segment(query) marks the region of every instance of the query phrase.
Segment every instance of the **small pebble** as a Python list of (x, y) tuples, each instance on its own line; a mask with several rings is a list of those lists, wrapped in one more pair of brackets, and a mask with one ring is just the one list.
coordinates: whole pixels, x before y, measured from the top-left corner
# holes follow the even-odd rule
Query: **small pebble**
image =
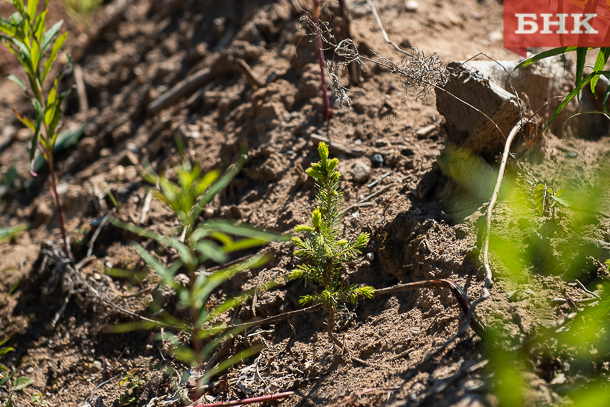
[(56, 188), (58, 194), (61, 195), (65, 194), (69, 190), (69, 186), (67, 183), (63, 182), (62, 182), (58, 184)]
[(352, 166), (350, 170), (351, 175), (353, 180), (359, 182), (368, 179), (371, 173), (371, 168), (367, 165), (361, 161), (356, 161)]
[(382, 155), (378, 153), (376, 153), (372, 155), (371, 160), (373, 167), (379, 167), (383, 165), (384, 163), (384, 159)]
[(375, 257), (374, 253), (367, 253), (367, 255), (366, 256), (369, 261), (372, 261), (376, 258)]
[(437, 125), (436, 124), (432, 124), (417, 130), (416, 134), (418, 138), (423, 138), (428, 136), (432, 134), (436, 129)]
[(139, 152), (139, 148), (138, 147), (135, 143), (131, 142), (127, 144), (127, 150), (135, 154), (136, 154)]
[(7, 142), (12, 139), (16, 137), (18, 130), (13, 126), (8, 125), (3, 128), (2, 133), (2, 140), (0, 140), (2, 143)]
[(417, 1), (413, 0), (409, 0), (405, 2), (405, 7), (406, 11), (411, 12), (416, 12), (418, 8), (418, 5)]
[(356, 139), (355, 141), (354, 139), (354, 143), (356, 146), (360, 146), (362, 143), (362, 141), (360, 139)]
[(89, 369), (90, 373), (97, 373), (102, 371), (102, 366), (101, 362), (96, 360), (96, 361), (93, 362)]
[(567, 158), (571, 158), (572, 159), (577, 158), (578, 154), (576, 152), (570, 151), (568, 152), (567, 153)]

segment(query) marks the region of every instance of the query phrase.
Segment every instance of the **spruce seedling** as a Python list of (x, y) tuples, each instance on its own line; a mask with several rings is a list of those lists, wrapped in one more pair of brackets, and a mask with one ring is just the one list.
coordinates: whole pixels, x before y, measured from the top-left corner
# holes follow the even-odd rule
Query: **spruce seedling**
[(71, 61), (68, 53), (68, 64), (61, 74), (54, 80), (50, 90), (45, 91), (45, 81), (53, 65), (59, 54), (60, 49), (68, 36), (68, 32), (58, 35), (63, 21), (59, 21), (46, 31), (46, 18), (49, 0), (45, 0), (42, 12), (38, 13), (39, 0), (29, 0), (25, 6), (23, 0), (12, 0), (17, 11), (8, 19), (0, 18), (0, 38), (2, 42), (15, 57), (24, 70), (29, 84), (29, 88), (23, 80), (13, 75), (9, 75), (9, 79), (18, 84), (31, 99), (36, 115), (35, 121), (15, 111), (17, 118), (28, 128), (33, 132), (30, 150), (31, 172), (34, 177), (34, 162), (36, 150), (40, 150), (47, 162), (51, 180), (50, 190), (55, 202), (66, 256), (71, 260), (71, 254), (66, 234), (63, 216), (57, 192), (57, 184), (53, 166), (53, 152), (61, 127), (60, 122), (63, 112), (61, 108), (62, 103), (69, 93), (70, 89), (60, 93), (59, 84)]
[(291, 278), (309, 281), (322, 285), (323, 291), (314, 294), (303, 296), (300, 301), (303, 304), (311, 303), (322, 304), (327, 314), (327, 332), (331, 340), (340, 347), (344, 347), (333, 333), (336, 311), (340, 303), (350, 302), (354, 303), (359, 298), (373, 298), (375, 289), (369, 286), (359, 287), (345, 283), (344, 263), (357, 259), (361, 254), (361, 250), (369, 243), (369, 235), (365, 231), (354, 240), (340, 239), (339, 235), (343, 217), (341, 206), (343, 202), (343, 193), (340, 188), (341, 173), (337, 170), (338, 158), (329, 159), (328, 146), (322, 141), (317, 148), (321, 159), (305, 172), (316, 180), (317, 193), (316, 198), (318, 206), (312, 211), (311, 224), (295, 226), (295, 232), (307, 232), (307, 236), (303, 239), (295, 236), (291, 241), (297, 247), (294, 254), (304, 262), (291, 273)]

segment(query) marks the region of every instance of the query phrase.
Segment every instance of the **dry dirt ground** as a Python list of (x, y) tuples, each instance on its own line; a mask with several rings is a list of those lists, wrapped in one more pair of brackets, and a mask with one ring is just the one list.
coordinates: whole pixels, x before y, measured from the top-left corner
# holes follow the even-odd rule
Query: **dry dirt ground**
[[(142, 378), (131, 405), (170, 405), (178, 380), (166, 372), (187, 370), (173, 360), (151, 330), (115, 335), (107, 327), (151, 315), (147, 306), (157, 285), (153, 277), (135, 283), (103, 274), (107, 267), (139, 271), (145, 266), (130, 244), (139, 237), (101, 221), (113, 208), (109, 190), (121, 205), (115, 216), (167, 234), (178, 224), (168, 209), (153, 199), (147, 216), (142, 217), (149, 185), (137, 175), (145, 161), (159, 172), (179, 162), (173, 135), (182, 135), (188, 157), (206, 170), (228, 167), (245, 147), (249, 158), (243, 170), (213, 202), (206, 216), (230, 219), (283, 233), (308, 220), (316, 192), (303, 171), (317, 158), (315, 136), (327, 137), (348, 151), (330, 150), (340, 161), (347, 210), (343, 228), (350, 238), (366, 230), (372, 237), (362, 260), (348, 266), (350, 282), (381, 288), (400, 283), (438, 278), (451, 279), (466, 290), (471, 301), (481, 295), (484, 275), (476, 254), (478, 222), (489, 197), (462, 204), (435, 164), (447, 141), (433, 93), (419, 100), (388, 70), (367, 63), (362, 85), (351, 85), (345, 72), (340, 77), (352, 102), (346, 109), (334, 102), (330, 122), (324, 123), (315, 46), (300, 19), (304, 14), (297, 1), (119, 0), (108, 2), (85, 31), (66, 16), (71, 33), (68, 47), (83, 72), (88, 110), (82, 111), (76, 91), (66, 101), (67, 126), (86, 126), (79, 143), (58, 153), (59, 188), (76, 262), (85, 258), (94, 233), (99, 230), (90, 258), (68, 280), (54, 261), (60, 237), (46, 170), (33, 179), (28, 170), (28, 137), (12, 114), (12, 107), (31, 114), (28, 102), (14, 82), (0, 80), (0, 177), (15, 165), (18, 175), (15, 185), (0, 199), (0, 227), (28, 223), (30, 229), (0, 246), (0, 299), (19, 282), (0, 310), (0, 339), (11, 338), (7, 344), (15, 348), (1, 362), (35, 381), (16, 398), (17, 405), (33, 405), (32, 396), (38, 392), (49, 406), (117, 405), (127, 389), (119, 384), (128, 371)], [(423, 289), (384, 296), (342, 307), (336, 331), (353, 355), (367, 363), (351, 361), (327, 339), (323, 311), (291, 318), (292, 327), (283, 321), (250, 329), (237, 337), (229, 354), (259, 343), (264, 349), (215, 378), (205, 401), (220, 401), (293, 391), (294, 396), (264, 405), (299, 406), (378, 406), (393, 396), (395, 405), (471, 406), (497, 405), (493, 366), (467, 370), (490, 357), (480, 338), (471, 330), (430, 361), (424, 360), (457, 332), (465, 319), (456, 301), (446, 289)], [(463, 60), (483, 51), (497, 59), (518, 58), (502, 48), (502, 4), (494, 0), (419, 0), (416, 12), (407, 12), (403, 0), (374, 1), (390, 38), (403, 47), (415, 46), (429, 55), (435, 53), (445, 62)], [(496, 264), (499, 273), (489, 299), (478, 306), (478, 318), (517, 342), (573, 312), (574, 300), (590, 297), (570, 279), (542, 272), (516, 285)], [(549, 137), (541, 143), (532, 143), (531, 151), (537, 160), (523, 161), (531, 173), (551, 179), (565, 167), (588, 183), (609, 148), (605, 138)], [(567, 402), (556, 378), (587, 375), (567, 362), (533, 353), (523, 376), (529, 388), (524, 405), (546, 405)], [(240, 274), (222, 286), (215, 296), (219, 300), (288, 274), (297, 264), (290, 245), (275, 243), (264, 249), (274, 257), (266, 266)], [(299, 297), (313, 288), (293, 280), (264, 292), (235, 311), (234, 316), (242, 321), (299, 309)], [(403, 57), (384, 41), (365, 0), (350, 0), (353, 39), (364, 55), (378, 54), (397, 62)], [(214, 66), (213, 79), (195, 94), (153, 113), (148, 105), (190, 74)], [(509, 237), (535, 228), (511, 216), (510, 196), (498, 206), (497, 229)], [(582, 282), (592, 290), (605, 275), (607, 247), (581, 263), (589, 270)], [(364, 182), (355, 181), (350, 171), (356, 160), (369, 165), (375, 153), (384, 157)], [(332, 3), (323, 17), (338, 39), (342, 39), (338, 7)], [(607, 219), (593, 216), (591, 234), (597, 241), (608, 242)], [(256, 86), (239, 71), (236, 60), (243, 59), (263, 86)], [(2, 54), (0, 73), (21, 75), (17, 66)], [(58, 0), (51, 1), (51, 19), (62, 18)], [(0, 13), (8, 16), (10, 4), (2, 2)], [(378, 191), (360, 207), (351, 205)], [(568, 298), (548, 306), (548, 298)], [(524, 172), (515, 166), (512, 171), (524, 180)], [(167, 262), (172, 254), (157, 252)], [(65, 86), (75, 84), (71, 74)]]

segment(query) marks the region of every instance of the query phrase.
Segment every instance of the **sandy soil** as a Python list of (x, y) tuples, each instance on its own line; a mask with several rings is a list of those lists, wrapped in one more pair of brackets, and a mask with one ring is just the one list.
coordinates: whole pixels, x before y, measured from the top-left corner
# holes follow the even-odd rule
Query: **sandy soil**
[[(381, 288), (417, 280), (450, 279), (466, 290), (471, 302), (482, 293), (484, 274), (477, 257), (477, 233), (488, 196), (465, 202), (438, 169), (437, 160), (447, 142), (433, 93), (420, 100), (387, 69), (367, 63), (361, 85), (350, 85), (346, 71), (339, 76), (352, 102), (346, 109), (333, 102), (331, 120), (324, 123), (315, 46), (300, 19), (305, 14), (296, 1), (135, 0), (109, 2), (86, 33), (66, 16), (71, 33), (68, 47), (83, 72), (89, 111), (81, 111), (76, 91), (65, 101), (68, 128), (86, 127), (78, 144), (58, 153), (60, 192), (76, 262), (85, 258), (94, 233), (99, 229), (91, 255), (68, 283), (52, 251), (59, 252), (60, 234), (44, 168), (35, 179), (28, 172), (28, 136), (10, 110), (33, 112), (18, 86), (7, 80), (0, 81), (0, 126), (5, 135), (17, 131), (15, 139), (0, 139), (0, 178), (14, 165), (18, 172), (17, 182), (0, 202), (0, 226), (29, 223), (28, 231), (0, 246), (0, 299), (18, 281), (18, 288), (0, 309), (0, 334), (14, 349), (1, 362), (35, 382), (18, 396), (18, 405), (32, 405), (31, 396), (38, 391), (49, 406), (117, 405), (126, 388), (118, 383), (129, 371), (143, 379), (131, 406), (160, 406), (175, 397), (177, 379), (166, 372), (187, 370), (167, 354), (167, 345), (154, 339), (154, 331), (112, 334), (107, 327), (151, 315), (148, 306), (158, 282), (152, 276), (136, 283), (104, 275), (105, 267), (139, 270), (145, 266), (130, 243), (145, 240), (102, 221), (108, 213), (168, 235), (177, 224), (169, 210), (154, 199), (143, 223), (141, 217), (149, 186), (137, 173), (147, 161), (159, 172), (179, 162), (173, 135), (178, 134), (185, 140), (187, 156), (207, 170), (230, 166), (245, 147), (249, 157), (243, 170), (212, 203), (207, 216), (230, 219), (282, 233), (309, 219), (316, 192), (303, 171), (317, 160), (316, 135), (345, 147), (330, 152), (340, 160), (347, 210), (343, 230), (351, 238), (366, 230), (372, 237), (362, 259), (348, 266), (350, 282)], [(249, 329), (236, 338), (228, 355), (258, 343), (264, 349), (215, 378), (207, 393), (207, 403), (292, 391), (294, 396), (264, 405), (299, 406), (379, 406), (393, 396), (395, 405), (473, 406), (497, 405), (493, 368), (468, 369), (489, 358), (489, 349), (472, 329), (431, 360), (424, 360), (457, 332), (465, 319), (449, 290), (438, 288), (396, 293), (342, 307), (336, 333), (361, 364), (339, 351), (327, 338), (323, 311), (286, 320)], [(374, 1), (390, 38), (405, 48), (413, 46), (448, 63), (484, 52), (497, 59), (518, 59), (502, 47), (502, 5), (493, 0), (419, 1), (417, 11), (407, 12), (403, 0)], [(537, 272), (518, 285), (497, 262), (498, 275), (489, 299), (478, 306), (478, 319), (506, 334), (507, 343), (519, 342), (575, 311), (568, 301), (549, 304), (548, 298), (588, 299), (588, 294), (572, 284), (576, 275)], [(533, 174), (550, 179), (565, 172), (591, 183), (609, 148), (605, 138), (584, 139), (549, 135), (520, 159)], [(554, 381), (560, 371), (574, 378), (583, 372), (563, 369), (553, 354), (546, 359), (534, 350), (527, 357), (529, 392), (524, 405), (549, 405), (567, 400)], [(298, 262), (289, 244), (274, 243), (264, 249), (274, 257), (265, 267), (244, 272), (220, 287), (214, 298), (220, 300), (289, 274)], [(293, 280), (262, 293), (233, 312), (241, 322), (301, 308), (297, 300), (312, 288)], [(351, 0), (352, 36), (362, 55), (376, 53), (398, 63), (403, 57), (383, 40), (365, 0)], [(194, 94), (154, 113), (149, 105), (176, 84), (205, 67), (215, 67), (212, 80)], [(494, 225), (502, 236), (528, 246), (523, 236), (540, 225), (525, 225), (511, 211), (511, 197), (503, 196)], [(579, 264), (587, 271), (581, 281), (592, 291), (605, 275), (606, 246)], [(607, 219), (594, 215), (587, 230), (592, 239), (608, 242)], [(337, 39), (343, 39), (337, 5), (328, 6), (322, 16)], [(358, 161), (373, 167), (367, 181), (355, 181), (350, 169)], [(254, 85), (238, 69), (238, 59), (243, 59), (263, 86)], [(12, 61), (0, 59), (0, 73), (21, 75)], [(523, 186), (527, 177), (517, 166), (509, 170)], [(53, 21), (65, 14), (53, 0)], [(577, 252), (554, 269), (575, 264)], [(118, 198), (120, 211), (114, 210), (108, 191)], [(375, 153), (384, 157), (383, 165), (372, 166)], [(379, 193), (359, 207), (356, 202), (373, 193)], [(8, 16), (9, 4), (0, 5), (0, 14)], [(167, 262), (172, 254), (157, 253)], [(184, 385), (180, 394), (193, 396)], [(71, 74), (64, 86), (75, 84)]]

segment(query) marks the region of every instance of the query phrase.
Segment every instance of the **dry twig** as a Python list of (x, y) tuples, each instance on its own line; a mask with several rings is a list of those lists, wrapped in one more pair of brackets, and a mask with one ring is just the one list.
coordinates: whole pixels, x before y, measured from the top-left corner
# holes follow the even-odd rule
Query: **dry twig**
[(155, 113), (159, 111), (175, 104), (181, 99), (190, 96), (222, 73), (219, 64), (215, 63), (210, 67), (205, 68), (195, 73), (188, 78), (180, 82), (149, 104), (148, 108), (151, 113)]
[(363, 203), (375, 197), (384, 193), (392, 187), (394, 185), (388, 185), (383, 188), (375, 192), (368, 195), (356, 203), (348, 207), (341, 211), (341, 213), (344, 213), (354, 208), (358, 207)]
[(236, 62), (237, 64), (237, 68), (244, 76), (246, 80), (252, 87), (257, 88), (265, 87), (265, 83), (260, 80), (254, 73), (250, 67), (243, 59), (239, 58)]
[(237, 406), (241, 405), (259, 403), (282, 399), (290, 396), (294, 395), (294, 392), (290, 391), (289, 392), (279, 393), (271, 395), (263, 396), (239, 400), (235, 400), (226, 402), (222, 402), (200, 405), (195, 405), (192, 407), (220, 407)]
[(87, 113), (89, 108), (88, 107), (88, 103), (87, 96), (85, 88), (84, 78), (82, 69), (80, 65), (76, 64), (74, 67), (74, 76), (76, 84), (79, 103), (80, 113)]
[(366, 0), (372, 12), (374, 18), (385, 42), (393, 46), (395, 50), (404, 54), (412, 57), (413, 55), (403, 50), (396, 44), (389, 39), (386, 32), (383, 27), (382, 23), (376, 10), (371, 0)]

